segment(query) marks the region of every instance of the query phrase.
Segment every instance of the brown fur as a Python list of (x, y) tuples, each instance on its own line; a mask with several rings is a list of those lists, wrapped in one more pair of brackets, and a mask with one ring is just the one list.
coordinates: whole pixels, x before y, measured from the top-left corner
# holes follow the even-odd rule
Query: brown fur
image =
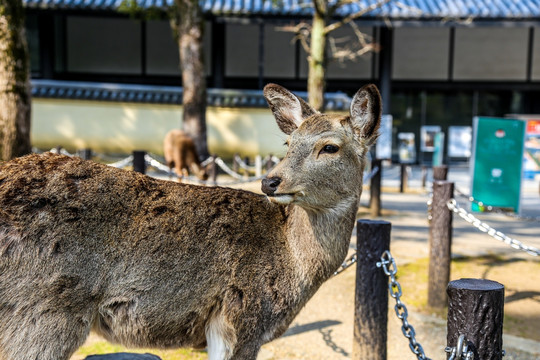
[[(110, 341), (138, 347), (209, 347), (209, 360), (254, 360), (261, 345), (282, 334), (299, 311), (320, 286), (339, 266), (346, 255), (360, 195), (365, 151), (376, 135), (380, 113), (379, 96), (375, 86), (364, 88), (362, 93), (376, 109), (364, 125), (353, 117), (313, 114), (301, 121), (286, 116), (304, 114), (283, 108), (298, 105), (286, 90), (276, 85), (267, 85), (265, 93), (278, 122), (290, 123), (284, 127), (290, 130), (288, 155), (271, 173), (263, 186), (269, 198), (240, 190), (201, 187), (157, 180), (134, 172), (112, 168), (80, 159), (51, 154), (31, 155), (0, 165), (0, 359), (67, 360), (93, 329)], [(339, 145), (339, 152), (326, 153), (320, 149), (330, 142)], [(268, 179), (281, 179), (280, 186), (268, 190)]]
[(164, 155), (166, 163), (172, 171), (174, 167), (176, 174), (180, 177), (187, 177), (190, 172), (202, 180), (208, 180), (208, 175), (207, 170), (202, 166), (198, 156), (195, 144), (192, 138), (183, 131), (177, 129), (173, 129), (167, 133), (164, 139)]

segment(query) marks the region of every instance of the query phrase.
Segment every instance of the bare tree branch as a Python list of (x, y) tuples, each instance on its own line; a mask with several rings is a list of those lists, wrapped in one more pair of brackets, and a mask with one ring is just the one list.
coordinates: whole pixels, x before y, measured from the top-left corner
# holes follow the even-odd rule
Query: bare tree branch
[(281, 31), (294, 33), (295, 35), (291, 41), (292, 42), (299, 41), (303, 48), (309, 56), (310, 54), (310, 37), (312, 28), (311, 24), (305, 22), (301, 22), (295, 25), (288, 25), (277, 27), (276, 30)]
[[(393, 0), (380, 0), (378, 2), (347, 16), (341, 20), (331, 24), (325, 27), (325, 31), (327, 34), (346, 24), (347, 24), (359, 17), (360, 17), (384, 5)], [(355, 0), (345, 0), (343, 1), (338, 1), (335, 5), (331, 7), (331, 11), (333, 12), (345, 4), (353, 3)]]
[[(331, 55), (329, 58), (336, 60), (341, 63), (348, 61), (354, 61), (363, 55), (372, 51), (380, 51), (380, 45), (372, 42), (372, 37), (366, 34), (362, 33), (358, 27), (354, 22), (350, 22), (349, 24), (352, 28), (357, 41), (350, 41), (349, 37), (337, 38), (330, 36), (328, 37), (329, 47), (329, 51)], [(346, 43), (348, 46), (340, 46), (339, 43)]]

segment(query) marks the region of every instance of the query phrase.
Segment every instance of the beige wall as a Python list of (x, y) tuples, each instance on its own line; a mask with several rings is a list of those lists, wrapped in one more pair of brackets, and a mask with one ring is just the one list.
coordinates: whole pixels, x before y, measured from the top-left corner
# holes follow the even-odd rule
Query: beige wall
[[(46, 150), (60, 145), (70, 151), (85, 148), (90, 148), (99, 153), (129, 153), (134, 150), (144, 150), (157, 154), (162, 154), (162, 140), (168, 130), (180, 127), (182, 107), (173, 105), (140, 104), (66, 100), (42, 99), (34, 98), (32, 108), (32, 140), (33, 146)], [(236, 152), (244, 156), (265, 155), (269, 153), (281, 156), (285, 150), (283, 145), (285, 137), (279, 129), (269, 109), (237, 109), (209, 107), (207, 113), (208, 137), (210, 152), (223, 157), (229, 157)]]

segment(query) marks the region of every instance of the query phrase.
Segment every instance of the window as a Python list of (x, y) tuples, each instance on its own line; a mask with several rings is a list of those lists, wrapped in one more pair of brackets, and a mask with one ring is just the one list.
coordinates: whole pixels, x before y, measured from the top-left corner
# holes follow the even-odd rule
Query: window
[(528, 28), (493, 28), (457, 28), (455, 37), (454, 80), (526, 80), (526, 73), (528, 38)]
[(394, 30), (392, 75), (393, 79), (400, 80), (446, 80), (448, 77), (450, 28), (423, 28), (397, 28)]
[(26, 32), (28, 48), (29, 49), (30, 65), (31, 72), (33, 76), (41, 75), (40, 56), (39, 29), (38, 31), (38, 19), (37, 15), (33, 14), (26, 14)]
[(148, 21), (146, 27), (146, 73), (150, 75), (172, 75), (179, 76), (180, 74), (178, 44), (174, 41), (171, 27), (167, 21)]
[(532, 64), (532, 72), (531, 76), (533, 81), (539, 81), (540, 79), (540, 27), (536, 27), (535, 29), (534, 27), (533, 39)]
[(295, 63), (296, 55), (296, 43), (292, 41), (294, 37), (294, 33), (279, 30), (279, 26), (269, 26), (265, 26), (264, 73), (264, 77), (289, 78), (294, 78), (296, 67)]
[(66, 31), (67, 41), (67, 72), (96, 73), (131, 74), (141, 74), (142, 70), (141, 63), (141, 25), (139, 21), (128, 19), (102, 18), (91, 17), (67, 17)]
[(248, 25), (226, 24), (226, 50), (225, 75), (232, 77), (258, 77), (259, 54), (258, 50), (259, 42), (259, 25)]

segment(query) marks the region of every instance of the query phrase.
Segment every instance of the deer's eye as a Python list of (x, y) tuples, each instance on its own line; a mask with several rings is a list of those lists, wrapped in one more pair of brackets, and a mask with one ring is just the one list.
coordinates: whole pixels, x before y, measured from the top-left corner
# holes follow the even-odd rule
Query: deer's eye
[(321, 149), (319, 154), (328, 153), (330, 154), (335, 153), (339, 150), (339, 147), (335, 145), (326, 145)]

